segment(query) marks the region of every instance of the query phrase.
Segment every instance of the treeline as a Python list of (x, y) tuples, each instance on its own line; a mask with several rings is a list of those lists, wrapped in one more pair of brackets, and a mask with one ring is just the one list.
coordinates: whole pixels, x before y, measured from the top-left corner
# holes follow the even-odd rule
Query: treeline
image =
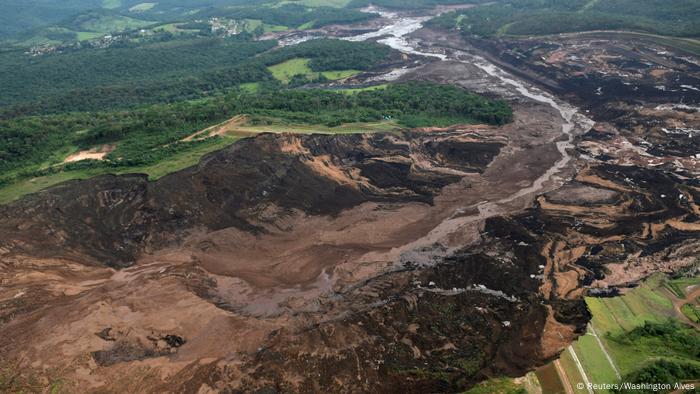
[(9, 173), (14, 170), (33, 168), (51, 159), (56, 152), (75, 146), (84, 149), (104, 143), (119, 142), (118, 147), (111, 155), (112, 160), (106, 165), (125, 167), (149, 164), (162, 160), (196, 143), (178, 142), (183, 138), (211, 124), (224, 120), (230, 113), (221, 99), (198, 102), (189, 102), (173, 105), (157, 105), (137, 110), (99, 113), (71, 113), (34, 117), (19, 118), (0, 122), (0, 173)]
[(66, 0), (59, 2), (48, 0), (3, 0), (2, 5), (2, 12), (0, 12), (0, 38), (6, 38), (30, 29), (36, 28), (61, 21), (61, 20), (81, 11), (101, 6), (101, 0)]
[(353, 69), (358, 70), (367, 70), (387, 61), (392, 50), (387, 46), (371, 42), (356, 42), (328, 39), (317, 39), (304, 42), (297, 45), (289, 46), (265, 54), (259, 58), (266, 66), (277, 64), (293, 58), (309, 58), (309, 67), (315, 72)]
[(465, 34), (487, 37), (509, 34), (516, 35), (541, 35), (596, 30), (627, 30), (642, 31), (666, 35), (695, 37), (700, 35), (700, 25), (696, 20), (700, 12), (700, 2), (693, 0), (676, 0), (671, 7), (668, 2), (657, 0), (602, 0), (595, 2), (584, 0), (513, 0), (498, 2), (468, 9), (459, 10), (444, 14), (428, 22), (429, 25), (450, 29), (457, 28)]
[(390, 86), (382, 90), (361, 91), (352, 95), (318, 89), (271, 91), (254, 94), (236, 91), (220, 97), (168, 105), (156, 105), (130, 111), (87, 113), (68, 113), (56, 115), (29, 117), (0, 121), (0, 173), (23, 169), (35, 168), (49, 159), (57, 151), (73, 146), (85, 149), (106, 143), (117, 143), (117, 148), (108, 156), (110, 162), (95, 164), (126, 167), (144, 165), (160, 161), (179, 151), (188, 148), (192, 143), (178, 141), (199, 130), (239, 114), (250, 114), (257, 122), (287, 122), (301, 124), (324, 124), (331, 127), (346, 123), (393, 119), (409, 127), (479, 122), (502, 124), (512, 120), (512, 113), (506, 102), (484, 98), (456, 87), (429, 83), (409, 83)]
[(77, 51), (31, 58), (17, 51), (0, 53), (0, 85), (4, 88), (0, 99), (0, 117), (5, 119), (34, 114), (58, 113), (68, 111), (93, 111), (137, 107), (141, 105), (194, 99), (225, 91), (239, 84), (250, 82), (272, 82), (274, 78), (265, 67), (296, 57), (311, 58), (310, 67), (317, 71), (330, 71), (349, 68), (365, 70), (387, 61), (392, 50), (381, 44), (324, 39), (308, 41), (297, 45), (269, 51), (277, 44), (273, 41), (245, 41), (210, 38), (176, 40), (142, 46)]
[(336, 126), (343, 123), (375, 121), (385, 119), (396, 119), (399, 123), (409, 127), (430, 126), (443, 126), (448, 124), (482, 122), (492, 124), (505, 124), (512, 120), (511, 108), (505, 102), (498, 100), (490, 100), (456, 87), (429, 83), (407, 83), (390, 85), (385, 89), (362, 91), (349, 95), (335, 92), (319, 90), (293, 90), (240, 96), (240, 99), (232, 101), (234, 112), (274, 117), (294, 122)]
[(126, 85), (130, 82), (149, 84), (158, 81), (165, 81), (175, 78), (206, 73), (240, 64), (258, 54), (273, 48), (277, 44), (273, 41), (248, 41), (224, 40), (212, 38), (178, 40), (169, 42), (130, 47), (99, 49), (90, 49), (32, 57), (26, 55), (19, 51), (0, 54), (0, 86), (3, 86), (3, 93), (0, 97), (0, 106), (6, 106), (22, 102), (40, 101), (48, 96), (60, 94), (71, 94), (103, 86), (115, 86)]
[[(620, 343), (632, 348), (651, 349), (659, 355), (654, 360), (642, 365), (636, 370), (623, 377), (622, 382), (639, 384), (640, 383), (668, 384), (672, 386), (678, 382), (689, 381), (697, 381), (700, 377), (700, 333), (692, 327), (670, 319), (663, 322), (647, 322), (642, 326), (637, 327), (630, 331), (617, 334), (609, 334), (608, 340)], [(621, 388), (613, 392), (622, 394), (639, 393), (649, 394), (661, 392), (669, 392), (673, 390), (658, 390), (649, 389), (635, 390)]]
[(408, 8), (417, 9), (432, 8), (439, 5), (452, 5), (470, 3), (468, 4), (484, 3), (490, 0), (473, 0), (469, 1), (461, 0), (352, 0), (347, 7), (359, 8), (373, 5), (386, 8), (399, 9), (404, 9)]

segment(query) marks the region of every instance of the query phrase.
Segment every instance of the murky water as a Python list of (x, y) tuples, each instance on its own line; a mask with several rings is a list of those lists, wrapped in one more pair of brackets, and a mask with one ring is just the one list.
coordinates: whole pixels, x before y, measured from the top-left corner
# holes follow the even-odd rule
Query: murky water
[[(431, 47), (430, 51), (422, 49), (418, 41), (410, 39), (409, 35), (422, 27), (424, 22), (431, 18), (430, 16), (406, 16), (370, 7), (364, 11), (378, 13), (390, 23), (375, 31), (345, 38), (350, 41), (362, 41), (377, 38), (379, 42), (389, 46), (403, 53), (438, 58), (443, 61), (457, 61), (475, 66), (499, 81), (501, 85), (515, 90), (520, 96), (550, 106), (558, 112), (562, 119), (561, 133), (566, 139), (555, 143), (561, 158), (531, 184), (515, 193), (496, 201), (486, 201), (471, 207), (465, 207), (458, 211), (476, 207), (479, 213), (471, 216), (456, 215), (452, 218), (445, 220), (418, 243), (420, 245), (427, 245), (438, 243), (464, 226), (507, 212), (509, 203), (542, 192), (548, 182), (552, 181), (572, 161), (568, 151), (573, 145), (574, 131), (584, 132), (591, 128), (593, 122), (581, 115), (577, 109), (559, 101), (549, 94), (523, 82), (479, 56), (467, 52), (442, 49)], [(407, 69), (398, 69), (393, 71), (392, 77), (403, 75)]]

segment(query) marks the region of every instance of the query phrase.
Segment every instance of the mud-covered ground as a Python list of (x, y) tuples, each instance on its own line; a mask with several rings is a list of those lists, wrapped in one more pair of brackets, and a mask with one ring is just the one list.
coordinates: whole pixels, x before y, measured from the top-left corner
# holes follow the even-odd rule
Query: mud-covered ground
[[(693, 58), (629, 39), (574, 38), (473, 43), (451, 34), (421, 29), (409, 41), (397, 34), (394, 41), (409, 52), (399, 78), (433, 80), (508, 99), (513, 107), (516, 121), (503, 127), (474, 125), (408, 130), (401, 134), (313, 136), (262, 134), (205, 157), (199, 165), (149, 183), (143, 176), (108, 176), (61, 185), (0, 208), (0, 386), (4, 390), (94, 392), (458, 392), (485, 378), (504, 374), (518, 376), (553, 359), (584, 330), (590, 316), (581, 298), (584, 293), (617, 291), (656, 271), (671, 271), (693, 262), (698, 250), (700, 184), (693, 144), (678, 141), (679, 130), (692, 139), (697, 128), (697, 94), (681, 85), (697, 86)], [(635, 93), (607, 93), (608, 77), (639, 88)], [(383, 75), (362, 75), (348, 83), (376, 83)], [(636, 56), (654, 64), (635, 73)], [(580, 79), (579, 58), (592, 59)], [(510, 76), (492, 64), (518, 72)]]

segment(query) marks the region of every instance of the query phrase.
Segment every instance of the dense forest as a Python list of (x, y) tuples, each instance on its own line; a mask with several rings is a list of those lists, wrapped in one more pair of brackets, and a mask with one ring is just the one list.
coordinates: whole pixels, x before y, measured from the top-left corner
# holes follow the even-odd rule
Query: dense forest
[(262, 7), (256, 6), (232, 8), (228, 7), (224, 8), (213, 8), (205, 10), (194, 15), (198, 18), (219, 17), (224, 17), (234, 19), (253, 19), (260, 20), (267, 24), (294, 27), (305, 25), (305, 27), (319, 27), (336, 23), (350, 23), (363, 21), (376, 17), (376, 14), (360, 12), (356, 10), (330, 7), (323, 7), (309, 8), (300, 4), (286, 4), (276, 7)]
[[(108, 34), (136, 32), (140, 29), (175, 23), (202, 27), (200, 33), (207, 33), (212, 29), (208, 21), (213, 18), (242, 22), (249, 21), (281, 29), (322, 27), (329, 24), (358, 22), (377, 17), (378, 15), (340, 6), (332, 1), (327, 3), (320, 1), (312, 6), (299, 2), (252, 0), (176, 0), (153, 2), (144, 2), (137, 0), (69, 0), (56, 5), (54, 1), (30, 0), (19, 2), (9, 0), (8, 5), (3, 4), (3, 11), (0, 18), (0, 45), (4, 41), (6, 45), (24, 47), (40, 44), (56, 44), (95, 39)], [(16, 23), (16, 18), (22, 20), (21, 24)]]
[(0, 15), (0, 40), (5, 39), (19, 35), (26, 36), (49, 26), (80, 26), (74, 22), (87, 15), (93, 14), (97, 11), (111, 11), (116, 15), (133, 17), (137, 16), (149, 20), (178, 20), (192, 14), (194, 10), (200, 10), (220, 7), (243, 6), (248, 7), (271, 2), (267, 0), (162, 0), (153, 3), (153, 8), (139, 13), (130, 12), (130, 8), (145, 3), (141, 0), (3, 0), (2, 5), (2, 11)]
[(393, 51), (385, 45), (369, 42), (357, 42), (329, 39), (316, 39), (292, 46), (288, 46), (265, 54), (258, 59), (266, 65), (273, 65), (294, 58), (310, 58), (309, 67), (315, 71), (330, 71), (351, 69), (358, 70), (368, 70), (388, 60)]
[(503, 124), (512, 121), (512, 112), (505, 102), (497, 100), (489, 100), (456, 87), (426, 83), (390, 84), (386, 89), (368, 90), (349, 95), (330, 91), (316, 90), (289, 90), (285, 91), (243, 95), (231, 102), (233, 112), (269, 116), (299, 123), (322, 124), (333, 127), (343, 123), (375, 121), (385, 119), (395, 119), (401, 124), (408, 127), (433, 126), (443, 126), (451, 124), (480, 122), (492, 124)]
[[(640, 365), (639, 369), (623, 377), (622, 382), (638, 383), (673, 384), (684, 381), (691, 381), (700, 375), (700, 367), (696, 362), (690, 361), (696, 359), (700, 353), (700, 333), (692, 327), (670, 319), (660, 323), (646, 322), (643, 326), (637, 327), (628, 332), (610, 336), (610, 340), (633, 346), (645, 346), (653, 348), (660, 348), (671, 349), (679, 356), (674, 358), (661, 357), (644, 365)], [(638, 393), (651, 394), (655, 391), (650, 389), (642, 390), (636, 390), (620, 388), (613, 393), (625, 394)]]
[(695, 37), (700, 36), (700, 26), (695, 17), (700, 14), (700, 2), (692, 0), (677, 0), (671, 8), (665, 0), (602, 0), (598, 1), (582, 0), (513, 0), (496, 2), (478, 7), (447, 13), (430, 21), (429, 25), (452, 29), (457, 27), (465, 34), (489, 37), (507, 34), (518, 35), (537, 35), (596, 30), (628, 30), (648, 32), (667, 35)]
[(373, 5), (381, 7), (397, 9), (412, 9), (431, 8), (440, 5), (471, 4), (483, 3), (489, 0), (473, 0), (469, 1), (461, 0), (351, 0), (348, 6), (351, 7), (364, 7), (369, 5)]
[(2, 4), (2, 12), (0, 12), (0, 38), (19, 33), (25, 30), (52, 23), (56, 23), (76, 13), (101, 6), (101, 0), (67, 0), (59, 2), (52, 0), (4, 0)]
[(506, 102), (487, 99), (456, 87), (429, 83), (390, 84), (386, 89), (361, 91), (352, 94), (316, 89), (277, 90), (252, 94), (237, 89), (226, 95), (208, 99), (164, 105), (156, 105), (130, 111), (79, 113), (26, 117), (0, 121), (0, 171), (7, 174), (0, 182), (10, 182), (20, 177), (48, 170), (42, 165), (57, 152), (73, 146), (83, 149), (114, 142), (117, 146), (106, 162), (81, 164), (90, 165), (128, 167), (154, 163), (200, 142), (181, 142), (183, 138), (201, 129), (239, 114), (249, 114), (254, 123), (285, 122), (295, 124), (321, 124), (331, 128), (346, 123), (375, 121), (392, 119), (405, 126), (411, 127), (480, 122), (495, 124), (510, 122), (513, 114)]
[[(141, 37), (136, 30), (106, 47), (82, 45), (60, 47), (57, 51), (31, 56), (22, 49), (3, 48), (0, 53), (0, 146), (0, 184), (12, 183), (19, 179), (79, 168), (97, 168), (109, 172), (146, 166), (171, 160), (177, 154), (195, 149), (208, 141), (186, 141), (182, 140), (197, 131), (240, 114), (247, 114), (252, 125), (315, 125), (331, 129), (346, 124), (383, 121), (405, 127), (434, 126), (480, 122), (500, 125), (512, 120), (512, 112), (505, 102), (483, 98), (455, 87), (425, 83), (391, 84), (384, 89), (364, 90), (351, 93), (303, 88), (310, 82), (324, 82), (323, 72), (366, 71), (397, 61), (401, 55), (379, 43), (318, 39), (280, 48), (274, 40), (257, 40), (251, 30), (226, 38), (212, 36), (208, 18), (250, 21), (260, 24), (307, 28), (342, 22), (355, 22), (377, 17), (354, 9), (365, 4), (359, 0), (352, 1), (349, 7), (306, 6), (301, 3), (257, 4), (245, 1), (166, 0), (136, 15), (128, 9), (141, 2), (123, 0), (110, 9), (101, 8), (91, 0), (70, 0), (59, 20), (47, 19), (61, 27), (51, 33), (59, 36), (87, 30), (109, 18), (129, 24), (131, 20), (170, 21), (189, 9), (189, 15), (179, 21), (174, 30), (156, 32)], [(300, 59), (317, 76), (293, 75), (285, 82), (275, 78), (268, 68), (293, 59)], [(105, 145), (114, 145), (106, 160), (63, 164), (63, 159), (71, 152)], [(400, 6), (423, 7), (459, 2), (448, 0), (415, 0)], [(32, 0), (38, 8), (52, 9), (51, 3), (43, 0)], [(378, 5), (396, 7), (399, 1), (379, 0)], [(172, 34), (178, 29), (194, 32), (182, 35)], [(239, 88), (244, 85), (255, 85), (254, 89)]]
[(0, 119), (24, 115), (73, 111), (99, 110), (135, 107), (139, 105), (192, 99), (224, 91), (241, 83), (272, 81), (272, 77), (265, 67), (297, 57), (310, 58), (309, 66), (315, 71), (327, 71), (347, 69), (367, 70), (389, 60), (392, 51), (381, 44), (324, 39), (308, 41), (298, 45), (271, 50), (277, 44), (273, 41), (252, 41), (236, 39), (196, 38), (118, 48), (82, 50), (30, 58), (19, 51), (0, 53), (0, 83), (4, 93), (0, 98)]

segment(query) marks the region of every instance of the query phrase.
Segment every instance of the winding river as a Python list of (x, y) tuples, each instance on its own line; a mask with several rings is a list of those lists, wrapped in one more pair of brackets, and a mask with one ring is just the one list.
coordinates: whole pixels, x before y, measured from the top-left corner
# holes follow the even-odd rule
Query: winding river
[[(479, 56), (470, 53), (445, 49), (438, 53), (434, 51), (436, 47), (431, 47), (433, 52), (422, 50), (419, 42), (410, 39), (409, 35), (423, 27), (423, 23), (431, 18), (431, 16), (406, 16), (369, 6), (363, 11), (377, 13), (389, 23), (376, 31), (343, 38), (350, 41), (362, 41), (379, 38), (378, 42), (384, 44), (404, 53), (437, 58), (443, 61), (456, 61), (474, 65), (490, 76), (496, 78), (501, 84), (517, 91), (523, 97), (550, 106), (559, 113), (562, 119), (561, 132), (567, 138), (556, 142), (556, 147), (562, 157), (528, 186), (499, 200), (482, 202), (473, 206), (461, 208), (450, 218), (442, 222), (426, 236), (409, 245), (413, 248), (439, 243), (451, 234), (466, 226), (493, 216), (508, 213), (508, 204), (523, 198), (527, 198), (544, 191), (546, 186), (573, 160), (568, 151), (573, 147), (574, 135), (588, 131), (594, 122), (584, 116), (575, 108), (558, 100), (551, 95), (520, 80)], [(408, 69), (397, 69), (386, 75), (390, 79), (402, 75)], [(463, 216), (459, 213), (471, 208), (477, 208), (479, 213), (471, 216)]]

